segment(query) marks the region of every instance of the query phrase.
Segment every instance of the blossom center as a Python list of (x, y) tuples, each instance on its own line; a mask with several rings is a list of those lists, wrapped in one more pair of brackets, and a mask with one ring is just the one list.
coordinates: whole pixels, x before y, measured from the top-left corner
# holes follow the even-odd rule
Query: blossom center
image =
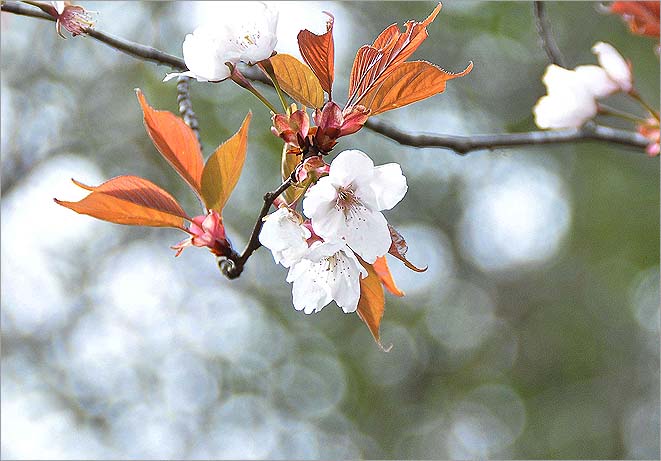
[(347, 187), (339, 187), (338, 189), (336, 202), (335, 207), (337, 210), (343, 212), (346, 218), (352, 215), (358, 208), (363, 207), (363, 205), (359, 198), (357, 198), (354, 190), (349, 186)]
[(334, 285), (340, 279), (351, 278), (351, 268), (347, 260), (338, 252), (322, 259), (315, 265), (312, 271), (313, 275), (312, 279), (314, 283), (321, 283)]

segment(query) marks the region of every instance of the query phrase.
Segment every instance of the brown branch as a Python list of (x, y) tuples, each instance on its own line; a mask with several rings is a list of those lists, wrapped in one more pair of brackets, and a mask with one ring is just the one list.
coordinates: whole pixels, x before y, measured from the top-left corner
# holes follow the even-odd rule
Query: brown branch
[(223, 257), (219, 258), (218, 263), (221, 273), (230, 279), (234, 279), (240, 276), (247, 261), (250, 257), (261, 245), (259, 237), (263, 224), (263, 219), (268, 213), (274, 201), (294, 183), (293, 173), (289, 178), (282, 183), (276, 190), (266, 193), (263, 198), (264, 202), (253, 228), (249, 241), (241, 255), (234, 253), (227, 257)]
[(529, 132), (477, 135), (463, 136), (406, 132), (396, 128), (385, 122), (369, 119), (365, 126), (374, 131), (403, 145), (421, 148), (442, 148), (451, 150), (460, 155), (465, 155), (471, 152), (481, 150), (489, 150), (505, 147), (530, 146), (595, 141), (609, 142), (643, 150), (649, 143), (649, 140), (637, 133), (593, 124), (587, 124), (581, 128), (546, 131), (533, 131)]
[(536, 29), (542, 45), (549, 59), (552, 63), (562, 67), (566, 67), (563, 56), (555, 41), (546, 12), (544, 2), (540, 1), (533, 1), (533, 7), (535, 18)]

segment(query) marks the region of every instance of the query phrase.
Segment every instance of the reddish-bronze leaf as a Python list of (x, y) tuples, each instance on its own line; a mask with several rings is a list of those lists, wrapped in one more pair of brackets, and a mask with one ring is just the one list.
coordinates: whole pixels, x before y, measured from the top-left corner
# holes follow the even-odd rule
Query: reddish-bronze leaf
[(157, 227), (172, 227), (185, 229), (184, 220), (189, 218), (175, 199), (167, 192), (148, 180), (134, 176), (120, 176), (109, 180), (97, 187), (87, 186), (73, 179), (74, 183), (91, 192), (88, 196), (77, 202), (71, 202), (54, 199), (55, 202), (76, 212), (114, 223), (132, 225), (139, 225)]
[(380, 49), (387, 48), (389, 44), (392, 40), (398, 38), (400, 33), (396, 22), (385, 29), (375, 40), (372, 45), (373, 48)]
[[(269, 59), (275, 77), (282, 90), (298, 102), (309, 107), (319, 108), (323, 105), (324, 99), (323, 89), (319, 81), (312, 72), (309, 67), (291, 55), (279, 53)], [(268, 69), (265, 69), (264, 65), (259, 65), (268, 76), (269, 74)]]
[(141, 90), (137, 88), (136, 92), (144, 115), (144, 122), (149, 135), (157, 149), (170, 164), (191, 187), (197, 195), (201, 197), (201, 182), (203, 166), (203, 158), (197, 138), (191, 128), (187, 126), (182, 119), (167, 111), (155, 110), (148, 104), (144, 95)]
[(383, 349), (380, 340), (380, 324), (384, 312), (385, 300), (383, 288), (379, 277), (372, 265), (366, 263), (360, 259), (361, 264), (364, 266), (368, 273), (367, 277), (360, 280), (360, 287), (361, 291), (357, 309), (357, 313), (368, 327), (378, 345)]
[(444, 91), (448, 80), (464, 76), (470, 72), (473, 66), (472, 62), (462, 71), (458, 73), (450, 73), (430, 63), (423, 61), (403, 62), (382, 81), (371, 89), (362, 99), (363, 104), (371, 111), (369, 115), (375, 115), (422, 100)]
[(631, 32), (635, 34), (653, 37), (659, 37), (660, 33), (660, 3), (657, 1), (616, 1), (610, 4), (610, 12), (621, 15), (628, 24)]
[(217, 148), (207, 161), (202, 174), (201, 186), (202, 196), (206, 208), (216, 210), (220, 215), (240, 177), (246, 156), (248, 131), (252, 115), (250, 111), (245, 118), (238, 132)]
[(381, 257), (377, 258), (373, 266), (376, 273), (379, 277), (384, 287), (392, 294), (396, 296), (401, 297), (405, 295), (405, 294), (402, 290), (398, 288), (393, 278), (387, 263), (385, 255)]
[(353, 63), (350, 80), (347, 107), (351, 107), (360, 103), (368, 92), (386, 78), (417, 49), (428, 36), (426, 28), (435, 18), (441, 8), (440, 2), (427, 19), (421, 22), (411, 21), (406, 22), (404, 31), (400, 32), (395, 24), (388, 27), (380, 34), (371, 46), (367, 45), (360, 48)]
[(326, 13), (330, 18), (327, 22), (327, 31), (321, 35), (314, 34), (308, 30), (301, 30), (297, 37), (300, 52), (305, 61), (317, 77), (324, 91), (329, 95), (329, 99), (332, 99), (332, 86), (334, 78), (334, 53), (333, 24), (334, 20), (332, 15)]
[(388, 253), (392, 255), (403, 262), (407, 268), (416, 272), (423, 272), (427, 270), (426, 266), (423, 268), (419, 268), (408, 261), (405, 256), (408, 250), (407, 244), (405, 240), (398, 231), (393, 228), (392, 226), (388, 225), (391, 237), (391, 246)]

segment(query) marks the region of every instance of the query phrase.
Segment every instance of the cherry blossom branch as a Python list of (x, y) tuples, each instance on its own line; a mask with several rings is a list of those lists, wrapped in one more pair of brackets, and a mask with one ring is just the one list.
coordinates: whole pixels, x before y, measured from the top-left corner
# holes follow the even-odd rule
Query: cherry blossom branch
[(266, 193), (263, 198), (264, 203), (255, 223), (249, 240), (242, 254), (234, 252), (228, 256), (219, 258), (218, 263), (221, 273), (230, 279), (234, 279), (240, 276), (247, 261), (251, 256), (261, 245), (259, 237), (263, 224), (263, 219), (268, 213), (274, 201), (294, 183), (293, 173), (289, 178), (282, 183), (278, 188), (273, 191)]
[[(414, 147), (441, 148), (449, 149), (462, 156), (472, 151), (507, 147), (591, 141), (610, 142), (643, 150), (650, 142), (638, 133), (590, 124), (578, 129), (464, 136), (436, 134), (417, 134), (405, 132), (391, 126), (385, 122), (369, 119), (365, 126), (370, 129), (401, 144)], [(182, 59), (151, 47), (116, 37), (94, 29), (89, 29), (89, 36), (113, 48), (117, 49), (137, 58), (169, 66), (178, 70), (186, 70), (187, 66)], [(547, 52), (552, 59), (561, 63), (562, 59), (553, 40), (547, 22), (542, 2), (535, 2), (535, 11), (541, 26), (542, 36), (547, 47), (552, 43)], [(54, 21), (52, 17), (41, 11), (15, 2), (4, 2), (1, 10), (15, 14)], [(272, 86), (267, 77), (253, 68), (248, 68), (242, 71), (246, 78)]]
[(411, 133), (400, 130), (382, 121), (376, 121), (371, 119), (365, 124), (368, 128), (403, 145), (422, 148), (442, 148), (449, 149), (460, 155), (465, 155), (473, 151), (484, 150), (506, 147), (542, 145), (594, 141), (602, 141), (643, 149), (649, 144), (649, 140), (638, 133), (589, 123), (581, 128), (546, 131), (537, 131), (514, 133), (461, 136), (420, 133)]
[[(139, 59), (150, 61), (159, 64), (167, 65), (178, 70), (188, 70), (184, 60), (149, 46), (144, 45), (111, 35), (96, 29), (88, 28), (86, 31), (87, 35), (113, 48)], [(1, 10), (19, 15), (37, 18), (47, 20), (54, 22), (54, 18), (40, 10), (15, 2), (3, 2), (1, 6)]]
[(564, 59), (560, 50), (555, 41), (546, 13), (546, 9), (543, 1), (534, 1), (533, 6), (536, 28), (543, 48), (551, 62), (562, 67), (565, 67)]

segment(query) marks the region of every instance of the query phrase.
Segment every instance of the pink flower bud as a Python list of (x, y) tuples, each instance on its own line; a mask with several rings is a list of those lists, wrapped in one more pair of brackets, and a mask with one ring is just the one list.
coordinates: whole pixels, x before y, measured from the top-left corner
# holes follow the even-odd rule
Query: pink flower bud
[(206, 216), (198, 216), (193, 218), (188, 231), (192, 236), (171, 247), (173, 249), (177, 251), (175, 256), (179, 256), (184, 249), (189, 246), (208, 247), (211, 252), (217, 256), (227, 256), (230, 249), (230, 244), (227, 238), (221, 216), (214, 210), (210, 210)]

